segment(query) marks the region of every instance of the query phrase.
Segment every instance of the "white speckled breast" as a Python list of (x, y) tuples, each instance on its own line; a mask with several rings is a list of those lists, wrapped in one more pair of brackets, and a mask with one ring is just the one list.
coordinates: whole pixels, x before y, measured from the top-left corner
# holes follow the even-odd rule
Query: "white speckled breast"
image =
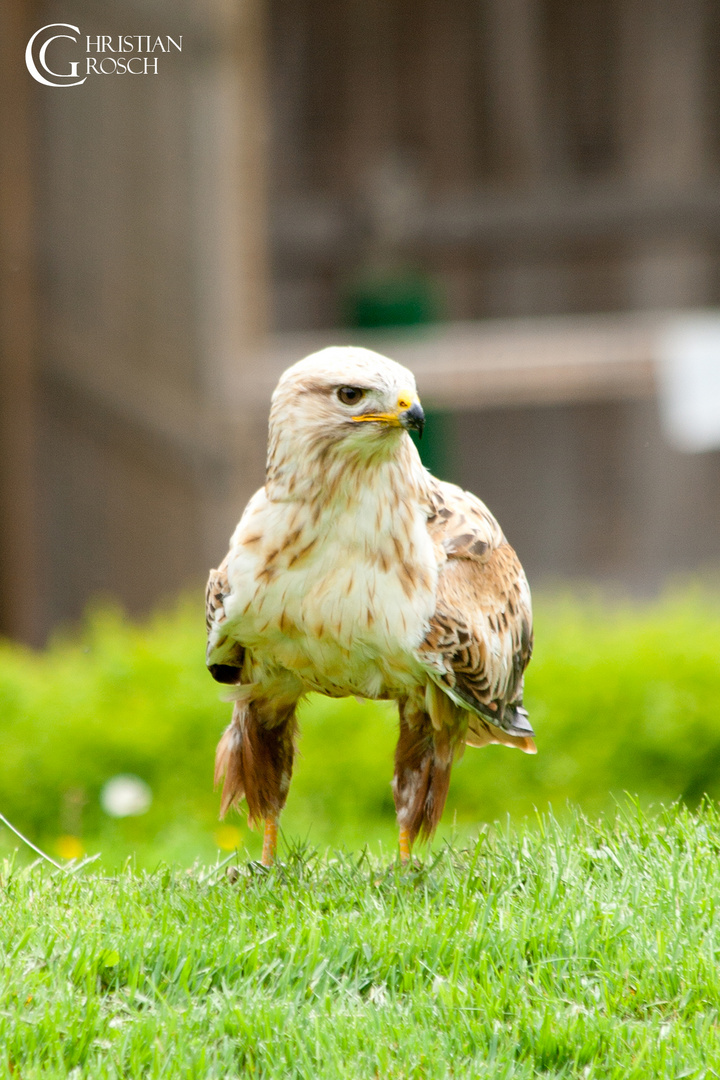
[(417, 684), (422, 669), (413, 654), (425, 635), (434, 608), (437, 583), (436, 554), (427, 530), (426, 516), (416, 500), (405, 502), (398, 496), (388, 497), (387, 475), (376, 485), (367, 485), (355, 498), (325, 506), (318, 516), (304, 503), (274, 502), (258, 495), (236, 532), (227, 571), (233, 594), (226, 602), (229, 632), (252, 652), (253, 658), (267, 672), (292, 671), (306, 687), (332, 695), (352, 693), (368, 697), (394, 696)]

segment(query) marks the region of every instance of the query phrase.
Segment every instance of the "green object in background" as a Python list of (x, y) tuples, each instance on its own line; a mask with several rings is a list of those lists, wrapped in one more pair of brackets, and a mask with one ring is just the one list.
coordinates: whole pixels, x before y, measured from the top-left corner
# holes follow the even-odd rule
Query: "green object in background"
[(360, 276), (346, 292), (344, 303), (344, 321), (347, 326), (359, 329), (377, 329), (416, 326), (437, 322), (440, 316), (437, 292), (428, 276), (416, 271), (393, 272)]
[[(398, 271), (360, 275), (346, 291), (343, 303), (344, 322), (347, 327), (363, 330), (417, 328), (437, 322), (441, 317), (441, 306), (437, 288), (429, 276), (417, 270)], [(454, 427), (451, 413), (434, 409), (426, 410), (426, 425), (422, 440), (412, 433), (424, 465), (436, 476), (442, 479), (452, 479), (454, 458)]]
[(411, 431), (411, 435), (418, 448), (421, 459), (426, 468), (436, 477), (442, 480), (453, 480), (455, 453), (455, 429), (452, 414), (446, 411), (425, 409), (426, 420), (422, 440), (418, 439), (417, 433)]

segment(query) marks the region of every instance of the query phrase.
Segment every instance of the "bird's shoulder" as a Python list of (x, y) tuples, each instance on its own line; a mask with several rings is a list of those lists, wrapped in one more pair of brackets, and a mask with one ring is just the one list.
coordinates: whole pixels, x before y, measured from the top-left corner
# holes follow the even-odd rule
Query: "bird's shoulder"
[(244, 658), (244, 648), (234, 637), (232, 630), (231, 610), (234, 591), (233, 572), (238, 560), (238, 555), (247, 547), (252, 547), (253, 533), (258, 541), (262, 534), (261, 519), (263, 510), (267, 503), (266, 491), (262, 487), (249, 501), (233, 534), (228, 552), (218, 567), (210, 570), (206, 591), (207, 663), (213, 677), (222, 682), (238, 682)]
[(206, 591), (206, 624), (209, 632), (225, 620), (228, 614), (225, 605), (227, 599), (232, 595), (234, 564), (241, 550), (251, 547), (261, 539), (263, 530), (262, 515), (268, 502), (265, 489), (261, 488), (249, 500), (232, 535), (228, 551), (218, 568), (210, 570)]
[(483, 562), (487, 561), (492, 552), (503, 543), (505, 538), (497, 521), (490, 511), (480, 499), (456, 485), (429, 476), (427, 530), (435, 544), (447, 558), (460, 558)]

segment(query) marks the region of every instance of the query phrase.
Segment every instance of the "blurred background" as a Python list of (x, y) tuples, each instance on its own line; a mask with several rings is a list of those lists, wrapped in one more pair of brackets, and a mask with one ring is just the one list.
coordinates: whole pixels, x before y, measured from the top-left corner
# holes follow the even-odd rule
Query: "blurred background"
[[(432, 470), (477, 492), (498, 516), (537, 590), (555, 594), (569, 583), (590, 583), (604, 595), (654, 597), (679, 573), (709, 580), (720, 563), (720, 6), (707, 0), (267, 0), (4, 2), (0, 11), (0, 633), (35, 647), (82, 618), (89, 602), (101, 596), (136, 618), (203, 584), (208, 567), (219, 562), (246, 498), (262, 483), (267, 412), (272, 387), (285, 365), (327, 343), (366, 343), (413, 368), (429, 419), (423, 453)], [(55, 22), (78, 27), (78, 41), (56, 41), (46, 56), (57, 73), (86, 58), (86, 37), (139, 35), (182, 43), (156, 52), (158, 74), (90, 74), (82, 85), (46, 87), (31, 79), (23, 58), (32, 33)]]

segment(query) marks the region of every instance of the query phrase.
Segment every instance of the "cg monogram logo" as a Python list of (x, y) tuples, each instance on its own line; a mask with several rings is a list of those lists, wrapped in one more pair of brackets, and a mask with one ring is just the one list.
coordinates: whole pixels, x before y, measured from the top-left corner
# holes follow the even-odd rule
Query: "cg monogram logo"
[[(56, 51), (52, 68), (47, 56), (49, 45), (61, 39), (70, 40), (75, 46), (80, 43), (79, 28), (71, 24), (58, 23), (46, 25), (32, 35), (25, 50), (25, 62), (30, 75), (41, 84), (52, 87), (81, 86), (90, 75), (159, 75), (159, 54), (182, 52), (182, 34), (175, 39), (169, 35), (153, 36), (146, 34), (84, 35), (86, 53), (78, 60), (68, 59), (68, 46), (59, 46), (60, 60)], [(69, 71), (56, 71), (55, 66), (69, 66)], [(67, 30), (75, 33), (53, 32)], [(79, 77), (82, 66), (84, 77)]]
[(65, 74), (53, 71), (48, 64), (47, 51), (51, 43), (61, 38), (69, 39), (77, 44), (79, 38), (70, 34), (58, 33), (48, 37), (44, 40), (38, 51), (36, 61), (34, 53), (34, 49), (37, 39), (47, 31), (53, 31), (59, 29), (66, 29), (74, 31), (75, 35), (79, 35), (79, 28), (70, 24), (59, 23), (46, 25), (34, 33), (28, 42), (25, 53), (25, 62), (30, 75), (41, 84), (54, 87), (64, 87), (81, 85), (86, 81), (87, 75), (83, 78), (78, 78), (80, 61), (73, 61), (69, 62), (70, 72)]

